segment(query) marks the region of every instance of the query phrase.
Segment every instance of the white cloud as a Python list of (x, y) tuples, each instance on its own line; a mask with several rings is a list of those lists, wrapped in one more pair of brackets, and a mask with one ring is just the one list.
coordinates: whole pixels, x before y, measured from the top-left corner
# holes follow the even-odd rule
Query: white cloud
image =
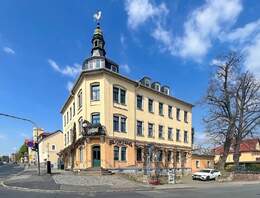
[(122, 68), (125, 72), (126, 73), (130, 73), (131, 71), (131, 69), (128, 64), (123, 64), (119, 67)]
[(70, 82), (67, 82), (67, 90), (70, 92), (72, 90), (73, 86), (74, 85), (72, 81), (68, 81)]
[(245, 60), (244, 64), (247, 69), (255, 74), (255, 75), (260, 81), (260, 34), (258, 34), (251, 44), (247, 45), (244, 49), (245, 55)]
[(125, 39), (125, 37), (122, 33), (120, 36), (120, 42), (123, 48), (127, 47), (126, 46)]
[(65, 68), (62, 68), (56, 63), (57, 62), (51, 59), (48, 59), (48, 62), (53, 69), (58, 72), (66, 76), (69, 76), (74, 78), (75, 77), (81, 72), (81, 68), (80, 64), (74, 63), (73, 66), (68, 66), (70, 65), (65, 66)]
[(14, 55), (15, 53), (15, 51), (9, 47), (3, 47), (3, 51), (8, 54)]
[(173, 38), (171, 32), (170, 32), (165, 29), (160, 25), (158, 24), (156, 28), (153, 30), (152, 34), (151, 34), (153, 38), (161, 43), (163, 47), (163, 50), (167, 50), (171, 52), (173, 55), (174, 51), (174, 46), (173, 42), (174, 44)]
[(242, 10), (243, 9), (240, 0), (228, 0), (230, 1), (222, 0), (207, 0), (205, 4), (198, 8), (193, 11), (184, 25), (184, 35), (178, 38), (177, 39), (177, 46), (178, 48), (176, 53), (183, 57), (191, 57), (199, 61), (207, 53), (209, 49), (212, 45), (212, 41), (218, 38), (219, 34), (223, 31), (227, 29), (236, 22), (237, 18)]
[(260, 19), (257, 20), (252, 22), (251, 22), (247, 24), (243, 27), (238, 28), (228, 33), (224, 33), (221, 37), (221, 40), (224, 41), (234, 42), (238, 41), (241, 44), (247, 42), (251, 40), (250, 38), (254, 36), (255, 35), (260, 32)]
[(163, 3), (162, 3), (159, 5), (154, 5), (148, 0), (126, 0), (125, 7), (128, 17), (128, 26), (132, 29), (136, 29), (141, 25), (148, 21), (150, 19), (160, 18), (162, 17), (168, 13), (168, 10), (165, 4)]

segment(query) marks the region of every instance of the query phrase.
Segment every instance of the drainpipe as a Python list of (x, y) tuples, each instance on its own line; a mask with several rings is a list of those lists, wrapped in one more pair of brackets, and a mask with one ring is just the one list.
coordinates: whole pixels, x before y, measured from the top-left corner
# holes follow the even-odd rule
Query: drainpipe
[[(134, 124), (135, 122), (134, 130), (135, 128), (134, 133), (134, 142), (136, 143), (136, 136), (137, 129), (136, 125), (137, 125), (136, 115), (137, 107), (136, 109), (137, 103), (137, 98), (136, 100), (137, 93), (136, 95), (137, 91), (137, 90), (140, 86), (140, 82), (137, 82), (137, 85), (135, 89), (135, 99), (134, 106), (135, 104), (134, 111)], [(136, 158), (135, 159), (135, 167), (137, 167), (137, 162)], [(136, 148), (136, 144), (135, 145), (135, 157), (136, 157), (136, 151), (137, 151)]]

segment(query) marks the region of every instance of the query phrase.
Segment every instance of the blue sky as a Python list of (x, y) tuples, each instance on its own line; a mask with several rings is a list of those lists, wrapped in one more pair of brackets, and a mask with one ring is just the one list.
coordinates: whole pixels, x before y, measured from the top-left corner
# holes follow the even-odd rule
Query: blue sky
[[(84, 59), (90, 55), (91, 46), (90, 42), (95, 25), (93, 14), (98, 10), (102, 11), (101, 25), (105, 36), (107, 56), (120, 64), (122, 73), (137, 80), (146, 75), (157, 81), (170, 86), (172, 90), (172, 95), (185, 100), (194, 104), (201, 99), (207, 87), (208, 79), (212, 64), (216, 62), (216, 56), (231, 49), (241, 50), (245, 55), (244, 66), (260, 78), (260, 2), (256, 0), (247, 1), (237, 0), (207, 0), (200, 1), (164, 0), (160, 1), (152, 0), (98, 0), (94, 1), (82, 0), (67, 1), (59, 0), (29, 0), (25, 1), (15, 0), (1, 0), (0, 6), (0, 112), (31, 118), (47, 131), (53, 131), (62, 128), (60, 110), (69, 93), (69, 89), (80, 71), (80, 66)], [(0, 117), (0, 155), (15, 151), (22, 143), (25, 137), (31, 136), (32, 126), (21, 121), (11, 120)], [(206, 111), (200, 107), (195, 107), (193, 113), (193, 124), (197, 133), (197, 141), (204, 141), (202, 118)]]

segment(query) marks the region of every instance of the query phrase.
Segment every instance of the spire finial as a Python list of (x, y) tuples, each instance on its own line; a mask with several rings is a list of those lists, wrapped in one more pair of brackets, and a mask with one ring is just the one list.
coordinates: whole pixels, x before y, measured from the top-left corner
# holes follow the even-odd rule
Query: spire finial
[(98, 26), (99, 24), (99, 22), (101, 18), (101, 11), (96, 11), (98, 12), (94, 14), (93, 17), (95, 20)]

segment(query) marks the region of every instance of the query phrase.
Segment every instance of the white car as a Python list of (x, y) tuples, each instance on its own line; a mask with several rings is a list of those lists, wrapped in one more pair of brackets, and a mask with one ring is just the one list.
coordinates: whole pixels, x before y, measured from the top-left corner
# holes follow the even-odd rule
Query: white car
[(220, 175), (221, 177), (221, 173), (217, 170), (213, 169), (205, 169), (201, 170), (192, 174), (192, 178), (193, 180), (198, 179), (205, 181), (215, 179), (219, 177)]

